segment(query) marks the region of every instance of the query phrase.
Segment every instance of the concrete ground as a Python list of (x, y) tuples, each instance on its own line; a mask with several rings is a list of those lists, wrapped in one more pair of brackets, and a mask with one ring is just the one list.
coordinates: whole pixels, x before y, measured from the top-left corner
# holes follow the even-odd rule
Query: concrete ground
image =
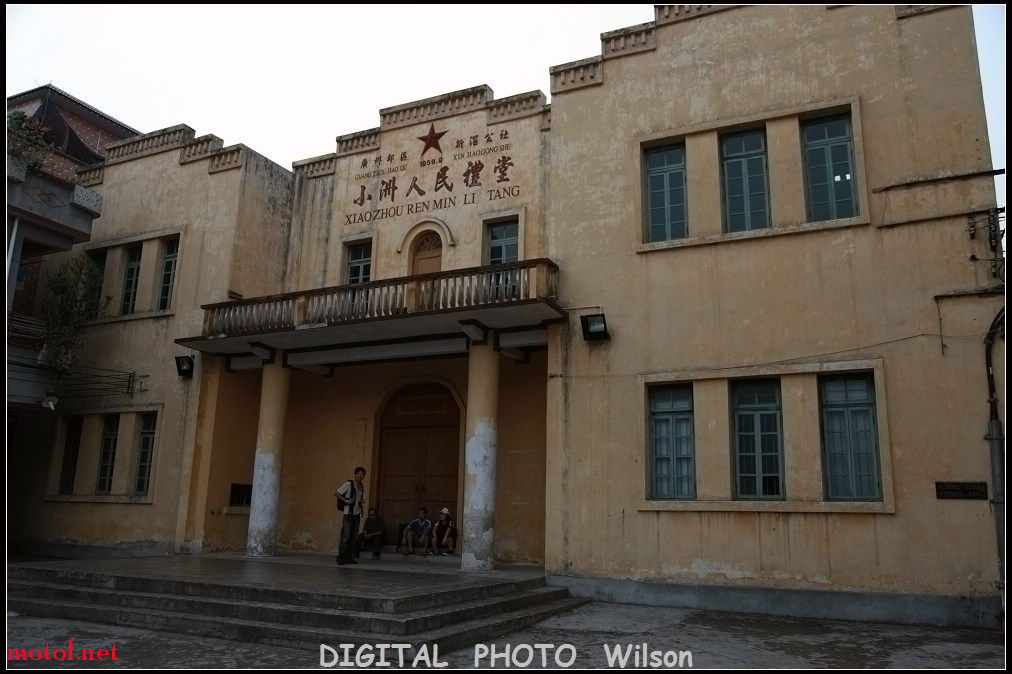
[[(493, 642), (438, 655), (438, 662), (447, 662), (449, 668), (475, 668), (478, 653), (477, 668), (519, 668), (529, 660), (528, 668), (540, 668), (543, 652), (549, 667), (557, 667), (556, 658), (567, 664), (575, 652), (571, 667), (608, 668), (605, 646), (613, 651), (617, 644), (645, 644), (664, 663), (665, 652), (672, 652), (686, 668), (690, 661), (682, 652), (691, 652), (691, 665), (698, 668), (960, 668), (1004, 669), (1005, 665), (1004, 634), (999, 632), (918, 627), (821, 620), (793, 619), (594, 602)], [(7, 662), (8, 668), (84, 667), (215, 669), (252, 668), (320, 668), (320, 652), (197, 637), (154, 631), (65, 620), (43, 619), (8, 614), (7, 625), (7, 649), (64, 648), (72, 637), (75, 648), (109, 649), (116, 644), (116, 662)], [(635, 667), (634, 653), (630, 652), (626, 667)], [(488, 656), (493, 647), (499, 656), (492, 662)], [(534, 648), (535, 644), (554, 644), (553, 648)]]
[[(560, 666), (597, 668), (620, 667), (620, 661), (609, 661), (608, 653), (626, 655), (625, 667), (678, 666), (705, 668), (961, 668), (1004, 669), (1005, 665), (1004, 632), (808, 619), (796, 619), (684, 609), (593, 602), (492, 642), (440, 654), (433, 664), (447, 663), (447, 668), (536, 668)], [(210, 669), (255, 668), (321, 668), (321, 648), (299, 649), (68, 620), (29, 617), (7, 612), (7, 657), (12, 649), (65, 649), (72, 638), (74, 651), (108, 649), (106, 662), (7, 661), (8, 668), (151, 668)], [(368, 559), (358, 566), (337, 567), (329, 555), (294, 555), (255, 559), (229, 554), (100, 560), (88, 553), (85, 560), (54, 562), (80, 569), (101, 569), (117, 573), (148, 572), (156, 564), (158, 575), (216, 580), (241, 578), (245, 584), (304, 589), (333, 588), (336, 583), (348, 583), (359, 594), (385, 596), (410, 594), (435, 583), (442, 589), (475, 583), (477, 576), (459, 571), (459, 558), (386, 555), (379, 561)], [(523, 578), (544, 573), (535, 567), (510, 567), (487, 574), (499, 578)], [(8, 558), (8, 562), (48, 562), (38, 558)], [(325, 656), (328, 663), (336, 662), (332, 651)], [(336, 650), (340, 644), (324, 644)], [(111, 659), (114, 644), (116, 660)]]

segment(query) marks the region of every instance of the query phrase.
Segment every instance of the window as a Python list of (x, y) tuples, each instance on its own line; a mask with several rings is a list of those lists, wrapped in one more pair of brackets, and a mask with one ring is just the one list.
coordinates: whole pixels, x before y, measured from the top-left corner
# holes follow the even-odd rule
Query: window
[(854, 184), (853, 151), (850, 116), (849, 114), (810, 120), (803, 123), (802, 134), (807, 187), (809, 221), (818, 221), (851, 217), (857, 215), (857, 207)]
[(726, 232), (737, 232), (769, 227), (768, 187), (766, 157), (765, 134), (759, 129), (744, 132), (729, 134), (722, 137), (721, 144), (724, 185), (724, 208), (725, 228)]
[(141, 245), (135, 245), (126, 249), (127, 260), (123, 280), (123, 287), (120, 314), (125, 315), (134, 313), (137, 291), (141, 258)]
[(499, 264), (515, 262), (518, 260), (518, 242), (519, 220), (514, 219), (488, 225), (488, 264)]
[(736, 490), (738, 499), (776, 499), (784, 497), (782, 452), (780, 387), (778, 381), (745, 381), (736, 383), (732, 387), (732, 395)]
[(83, 417), (77, 416), (68, 419), (58, 493), (62, 495), (68, 495), (73, 494), (77, 468), (83, 421)]
[(653, 499), (695, 498), (693, 405), (691, 385), (653, 387), (649, 389), (650, 476), (649, 497)]
[(119, 423), (119, 414), (110, 414), (104, 416), (104, 421), (98, 477), (96, 488), (96, 494), (109, 494), (111, 490)]
[(168, 310), (171, 304), (172, 294), (177, 264), (179, 241), (178, 237), (164, 241), (161, 280), (157, 309), (161, 311)]
[(230, 487), (229, 506), (246, 507), (251, 506), (252, 494), (252, 484), (248, 484), (232, 483)]
[(141, 424), (140, 439), (138, 447), (136, 467), (135, 492), (139, 494), (145, 494), (149, 491), (150, 474), (153, 456), (157, 413), (152, 412), (141, 414)]
[(686, 218), (685, 151), (684, 145), (672, 145), (646, 150), (648, 209), (648, 242), (652, 242), (683, 238), (687, 235)]
[(371, 242), (352, 245), (348, 246), (348, 284), (366, 283), (370, 281), (371, 275)]
[(870, 375), (855, 374), (820, 378), (824, 458), (827, 498), (831, 500), (881, 500), (882, 496), (880, 476), (873, 379)]

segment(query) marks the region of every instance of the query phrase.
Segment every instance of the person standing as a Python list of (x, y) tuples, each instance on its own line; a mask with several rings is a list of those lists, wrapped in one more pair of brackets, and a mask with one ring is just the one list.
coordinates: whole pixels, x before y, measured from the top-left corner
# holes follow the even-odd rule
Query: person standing
[(343, 514), (337, 563), (341, 565), (349, 563), (353, 564), (357, 563), (354, 557), (354, 549), (364, 502), (364, 487), (362, 483), (366, 473), (365, 468), (360, 466), (355, 468), (353, 478), (346, 481), (334, 491), (338, 508)]

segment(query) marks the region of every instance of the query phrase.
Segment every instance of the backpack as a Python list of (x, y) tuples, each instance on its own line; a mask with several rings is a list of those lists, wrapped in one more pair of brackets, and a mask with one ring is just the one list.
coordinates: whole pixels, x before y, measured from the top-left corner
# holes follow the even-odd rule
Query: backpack
[[(337, 501), (337, 507), (342, 513), (344, 509), (350, 505), (353, 505), (353, 501), (351, 501), (336, 491), (335, 494)], [(351, 484), (351, 495), (353, 499), (355, 496), (355, 488), (352, 480), (348, 480), (347, 483)]]

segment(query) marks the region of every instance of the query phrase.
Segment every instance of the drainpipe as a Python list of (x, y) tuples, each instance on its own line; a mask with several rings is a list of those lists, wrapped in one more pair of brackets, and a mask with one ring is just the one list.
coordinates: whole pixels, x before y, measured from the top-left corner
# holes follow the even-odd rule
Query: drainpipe
[[(1004, 443), (1002, 423), (999, 417), (998, 404), (992, 361), (992, 350), (999, 334), (1004, 332), (1005, 310), (1003, 306), (994, 318), (984, 340), (988, 390), (988, 399), (990, 410), (987, 438), (990, 446), (992, 470), (993, 496), (992, 502), (995, 508), (995, 516), (999, 561), (999, 583), (1003, 582), (1005, 565), (1004, 530), (1005, 519), (1004, 504)], [(1001, 587), (1002, 604), (1004, 608), (1004, 587)]]

